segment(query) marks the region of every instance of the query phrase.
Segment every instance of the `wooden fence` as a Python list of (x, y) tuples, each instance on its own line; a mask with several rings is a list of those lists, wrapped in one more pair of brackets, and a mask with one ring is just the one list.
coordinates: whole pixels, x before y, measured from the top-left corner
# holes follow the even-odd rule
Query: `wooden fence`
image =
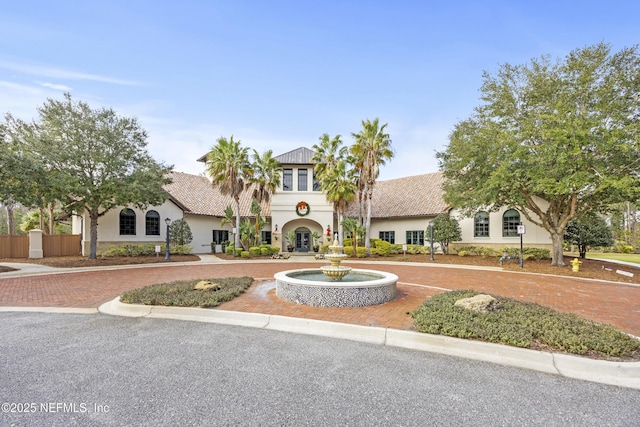
[(27, 258), (29, 254), (29, 237), (26, 235), (0, 235), (0, 258)]
[[(42, 235), (42, 249), (44, 257), (68, 256), (81, 255), (81, 235)], [(28, 258), (30, 249), (29, 244), (29, 235), (0, 235), (0, 258)]]
[(44, 257), (70, 256), (75, 255), (81, 255), (81, 237), (79, 234), (75, 235), (65, 235), (61, 234), (59, 235), (42, 235), (43, 242), (42, 248)]

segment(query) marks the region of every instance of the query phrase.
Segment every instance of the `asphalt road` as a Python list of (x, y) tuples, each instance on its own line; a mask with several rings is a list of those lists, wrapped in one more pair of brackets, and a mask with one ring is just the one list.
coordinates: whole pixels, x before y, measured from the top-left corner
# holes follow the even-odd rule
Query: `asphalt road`
[(101, 314), (82, 315), (31, 313), (0, 313), (0, 426), (54, 426), (193, 425), (274, 426), (634, 426), (640, 425), (640, 391), (569, 379), (541, 373), (427, 353), (335, 339), (248, 328), (170, 320), (113, 317)]

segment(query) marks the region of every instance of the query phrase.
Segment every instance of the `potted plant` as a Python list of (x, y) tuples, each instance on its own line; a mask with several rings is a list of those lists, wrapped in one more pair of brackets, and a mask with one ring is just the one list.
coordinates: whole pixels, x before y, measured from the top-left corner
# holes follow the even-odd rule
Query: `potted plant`
[(286, 234), (287, 248), (288, 252), (293, 252), (295, 246), (296, 234), (294, 230), (292, 230), (287, 233)]
[(313, 251), (317, 253), (318, 251), (319, 253), (319, 246), (321, 235), (318, 233), (314, 231), (312, 234), (313, 242)]

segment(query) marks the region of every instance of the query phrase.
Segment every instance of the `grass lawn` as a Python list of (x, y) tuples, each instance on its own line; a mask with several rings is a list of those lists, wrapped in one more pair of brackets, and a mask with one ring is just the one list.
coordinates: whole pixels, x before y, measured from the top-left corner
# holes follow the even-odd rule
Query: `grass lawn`
[(587, 252), (586, 258), (597, 259), (613, 260), (626, 262), (635, 263), (640, 265), (640, 254), (611, 253)]

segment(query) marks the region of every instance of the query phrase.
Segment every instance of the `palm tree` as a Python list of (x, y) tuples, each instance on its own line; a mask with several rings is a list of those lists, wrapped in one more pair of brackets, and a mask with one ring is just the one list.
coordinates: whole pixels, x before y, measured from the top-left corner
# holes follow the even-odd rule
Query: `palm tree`
[(372, 195), (375, 183), (379, 175), (379, 167), (392, 158), (394, 154), (391, 147), (391, 140), (389, 134), (385, 133), (386, 123), (380, 127), (378, 117), (372, 121), (368, 119), (362, 121), (362, 130), (358, 133), (351, 133), (355, 139), (355, 143), (351, 147), (351, 154), (356, 158), (356, 166), (360, 171), (360, 180), (364, 187), (364, 195), (366, 200), (367, 208), (365, 227), (366, 232), (365, 237), (365, 246), (367, 250), (367, 254), (370, 255), (370, 235), (371, 213), (371, 205)]
[(344, 233), (343, 218), (348, 204), (354, 200), (357, 189), (356, 185), (350, 176), (347, 167), (347, 162), (341, 158), (331, 169), (326, 169), (320, 178), (322, 189), (325, 193), (327, 201), (332, 202), (334, 209), (338, 216), (338, 235), (340, 244), (343, 244), (343, 237)]
[[(269, 206), (271, 199), (271, 195), (275, 192), (281, 181), (281, 175), (282, 169), (277, 159), (273, 158), (273, 150), (267, 150), (261, 156), (254, 148), (252, 158), (252, 165), (251, 167), (253, 174), (249, 182), (255, 186), (252, 195), (261, 208), (264, 203)], [(256, 218), (255, 228), (256, 237), (260, 236), (259, 221), (261, 210)]]
[(314, 154), (312, 160), (316, 174), (319, 178), (323, 174), (325, 170), (333, 168), (340, 158), (344, 158), (347, 153), (346, 147), (341, 147), (342, 144), (341, 135), (337, 135), (332, 138), (326, 133), (319, 138), (320, 144), (313, 145)]
[(250, 164), (248, 158), (248, 148), (242, 148), (239, 140), (235, 141), (232, 136), (228, 139), (220, 137), (207, 155), (206, 172), (212, 180), (212, 184), (219, 186), (220, 192), (224, 195), (229, 195), (234, 199), (236, 206), (236, 232), (234, 236), (234, 248), (240, 247), (240, 196), (245, 189), (245, 180), (252, 175)]

